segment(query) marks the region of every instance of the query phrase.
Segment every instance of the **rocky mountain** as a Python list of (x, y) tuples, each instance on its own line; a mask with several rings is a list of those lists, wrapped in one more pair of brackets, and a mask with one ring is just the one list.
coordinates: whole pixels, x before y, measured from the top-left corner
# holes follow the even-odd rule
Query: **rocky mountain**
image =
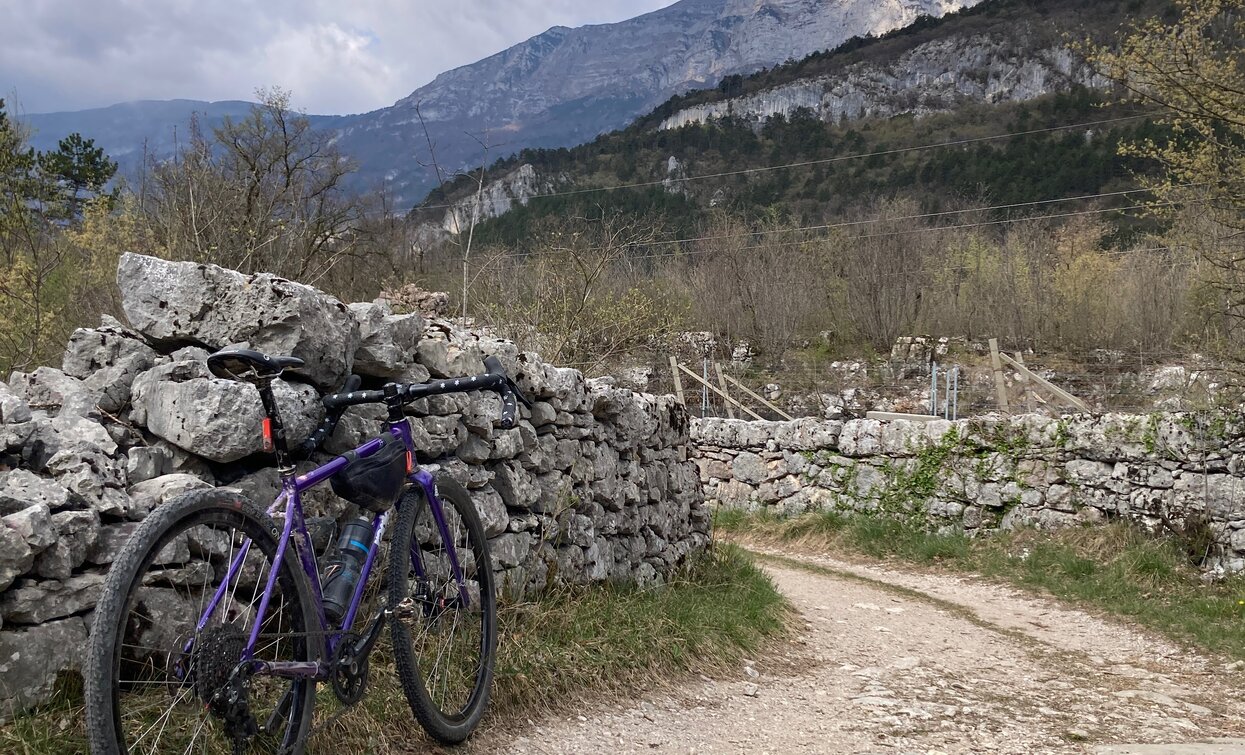
[[(919, 22), (875, 37), (853, 39), (833, 50), (823, 51), (746, 76), (726, 75), (717, 86), (676, 94), (627, 128), (571, 150), (534, 150), (494, 164), (479, 212), (481, 218), (494, 218), (526, 204), (541, 184), (578, 191), (600, 183), (647, 183), (716, 205), (733, 191), (748, 210), (748, 189), (719, 182), (689, 183), (679, 179), (685, 174), (708, 173), (782, 162), (778, 155), (794, 162), (838, 153), (847, 137), (858, 142), (855, 149), (868, 152), (869, 136), (831, 131), (836, 125), (848, 130), (857, 121), (879, 122), (899, 115), (921, 118), (939, 113), (966, 113), (959, 129), (978, 129), (981, 118), (1011, 119), (1000, 109), (997, 116), (971, 109), (1029, 102), (1050, 96), (1101, 89), (1108, 84), (1069, 46), (1069, 40), (1088, 36), (1107, 39), (1131, 11), (1159, 14), (1163, 3), (1153, 0), (1124, 3), (1117, 0), (987, 0), (940, 19), (924, 18)], [(431, 207), (420, 212), (420, 240), (444, 237), (475, 210), (474, 183), (462, 180), (431, 199)], [(914, 120), (896, 121), (883, 147), (910, 139), (916, 145), (932, 139)], [(1084, 121), (1102, 118), (1081, 95), (1061, 117)], [(685, 126), (718, 123), (719, 136), (680, 131)], [(1104, 182), (1119, 172), (1118, 166), (1108, 166)], [(768, 202), (785, 195), (763, 192)], [(815, 195), (828, 187), (808, 184)], [(1067, 185), (1086, 183), (1078, 176)]]
[(420, 164), (430, 162), (420, 121), (421, 115), (436, 146), (438, 164), (451, 173), (529, 147), (562, 147), (580, 143), (623, 125), (676, 93), (715, 84), (727, 75), (750, 72), (833, 47), (854, 36), (881, 34), (912, 23), (921, 16), (938, 16), (977, 4), (978, 0), (682, 0), (666, 8), (619, 23), (576, 28), (557, 27), (482, 61), (446, 72), (390, 107), (352, 119), (341, 127), (340, 146), (361, 161), (365, 180), (386, 179), (403, 199), (418, 199), (436, 183), (434, 173)]
[[(38, 114), (19, 114), (20, 119), (31, 129), (31, 146), (41, 151), (54, 150), (59, 139), (75, 131), (93, 139), (109, 156), (118, 161), (122, 175), (130, 174), (141, 165), (145, 154), (159, 160), (173, 154), (179, 142), (184, 145), (188, 137), (189, 125), (193, 117), (205, 132), (218, 125), (227, 117), (236, 119), (246, 115), (254, 103), (243, 101), (223, 101), (213, 102), (180, 99), (163, 101), (146, 100), (122, 103), (103, 108)], [(309, 116), (318, 128), (332, 128), (340, 118), (336, 116)]]
[[(677, 93), (716, 84), (725, 76), (751, 72), (835, 46), (852, 37), (881, 34), (910, 24), (922, 16), (936, 17), (974, 5), (980, 0), (680, 0), (669, 7), (619, 23), (570, 28), (556, 27), (488, 58), (444, 73), (390, 107), (354, 116), (311, 116), (318, 127), (333, 131), (341, 149), (360, 164), (355, 184), (365, 188), (387, 183), (399, 202), (414, 204), (439, 183), (433, 158), (447, 176), (529, 147), (570, 147), (622, 126)], [(172, 153), (177, 135), (194, 113), (206, 128), (246, 111), (248, 102), (135, 102), (89, 111), (28, 115), (23, 118), (35, 131), (34, 147), (53, 149), (57, 140), (75, 130), (93, 139), (127, 168), (137, 165), (145, 151), (159, 158)], [(429, 155), (421, 115), (437, 154)]]

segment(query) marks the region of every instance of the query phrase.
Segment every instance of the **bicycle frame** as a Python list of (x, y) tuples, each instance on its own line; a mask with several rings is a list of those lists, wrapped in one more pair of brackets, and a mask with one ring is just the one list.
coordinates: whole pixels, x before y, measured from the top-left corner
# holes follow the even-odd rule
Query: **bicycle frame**
[[(277, 549), (241, 661), (252, 660), (261, 627), (291, 542), (314, 601), (317, 626), (308, 630), (326, 638), (323, 655), (317, 661), (255, 661), (252, 673), (292, 678), (322, 680), (328, 677), (329, 664), (344, 636), (353, 626), (388, 522), (396, 507), (374, 516), (372, 544), (363, 566), (348, 609), (339, 627), (331, 627), (325, 615), (318, 567), (302, 509), (301, 493), (323, 483), (346, 467), (349, 461), (340, 455), (329, 462), (302, 475), (282, 473), (282, 490), (268, 509), (269, 516), (276, 516), (284, 506), (284, 523)], [(447, 553), (451, 571), (463, 605), (469, 605), (470, 599), (431, 472), (415, 467), (407, 479), (418, 487), (428, 505)], [(251, 543), (249, 538), (243, 541), (226, 574), (196, 625), (196, 633), (206, 626), (226, 595), (229, 586), (242, 567)], [(408, 419), (387, 422), (388, 433), (402, 440), (408, 452), (415, 452)], [(382, 448), (382, 436), (369, 440), (354, 450), (360, 459), (370, 456)], [(426, 576), (418, 542), (411, 542), (411, 563), (419, 580)]]

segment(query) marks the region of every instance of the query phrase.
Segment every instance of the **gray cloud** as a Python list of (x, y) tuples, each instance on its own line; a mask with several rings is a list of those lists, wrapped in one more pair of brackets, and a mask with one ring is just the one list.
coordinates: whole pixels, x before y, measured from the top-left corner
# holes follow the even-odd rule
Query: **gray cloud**
[(0, 28), (0, 94), (19, 110), (32, 113), (97, 107), (133, 99), (251, 99), (258, 87), (278, 86), (292, 91), (295, 107), (314, 113), (362, 112), (389, 105), (446, 70), (476, 61), (556, 25), (571, 26), (618, 21), (672, 4), (673, 0), (470, 0), (459, 2), (423, 0), (149, 0), (28, 0), (7, 2)]

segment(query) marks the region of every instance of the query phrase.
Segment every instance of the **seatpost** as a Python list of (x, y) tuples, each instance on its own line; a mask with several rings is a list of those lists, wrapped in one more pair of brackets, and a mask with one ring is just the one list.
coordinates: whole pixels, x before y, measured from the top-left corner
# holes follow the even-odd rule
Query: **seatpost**
[(283, 424), (272, 387), (272, 377), (260, 378), (256, 383), (265, 412), (264, 429), (264, 450), (275, 453), (278, 471), (282, 477), (288, 477), (294, 474), (295, 468), (289, 457)]

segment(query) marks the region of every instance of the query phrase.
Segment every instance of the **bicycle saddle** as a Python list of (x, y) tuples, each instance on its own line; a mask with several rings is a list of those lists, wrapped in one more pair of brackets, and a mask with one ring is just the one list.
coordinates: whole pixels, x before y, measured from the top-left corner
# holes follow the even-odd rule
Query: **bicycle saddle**
[(216, 377), (233, 380), (244, 380), (250, 378), (272, 377), (280, 374), (286, 369), (302, 367), (304, 363), (301, 359), (289, 356), (269, 356), (257, 351), (246, 349), (225, 349), (212, 354), (207, 359), (208, 368)]

